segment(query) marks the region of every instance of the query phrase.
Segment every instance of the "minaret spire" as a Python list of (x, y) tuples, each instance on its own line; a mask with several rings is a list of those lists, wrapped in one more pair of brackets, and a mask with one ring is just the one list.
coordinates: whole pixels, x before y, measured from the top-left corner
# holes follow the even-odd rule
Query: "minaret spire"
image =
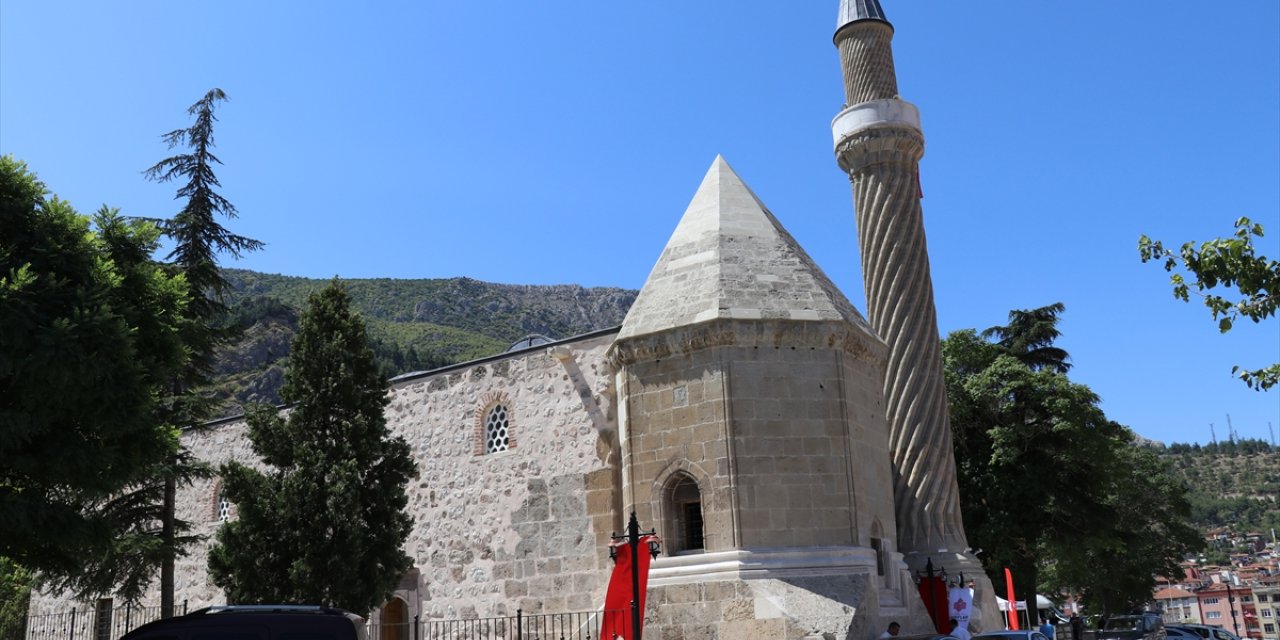
[(889, 24), (878, 0), (841, 0), (841, 4), (837, 24), (837, 33), (847, 25), (860, 20), (876, 20)]
[[(969, 555), (960, 509), (940, 344), (919, 192), (919, 162), (925, 150), (917, 107), (899, 98), (891, 44), (894, 32), (877, 0), (842, 0), (835, 39), (840, 55), (847, 107), (832, 122), (837, 161), (852, 183), (869, 322), (889, 347), (884, 393), (893, 476), (899, 551), (913, 570), (923, 569), (929, 560), (955, 574), (961, 571), (983, 582), (985, 577), (976, 558)], [(975, 601), (990, 619), (977, 621), (978, 628), (993, 628), (996, 614), (988, 580)]]

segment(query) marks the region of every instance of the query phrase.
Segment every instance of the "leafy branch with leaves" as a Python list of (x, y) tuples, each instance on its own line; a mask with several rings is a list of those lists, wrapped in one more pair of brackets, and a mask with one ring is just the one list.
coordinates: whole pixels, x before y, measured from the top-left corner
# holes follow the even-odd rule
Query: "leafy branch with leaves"
[[(1143, 263), (1163, 260), (1164, 269), (1169, 273), (1174, 297), (1188, 303), (1193, 293), (1202, 299), (1222, 333), (1228, 333), (1241, 317), (1258, 323), (1274, 316), (1280, 301), (1280, 262), (1257, 254), (1253, 238), (1263, 238), (1264, 227), (1244, 216), (1235, 221), (1236, 230), (1232, 237), (1214, 239), (1197, 245), (1195, 241), (1184, 243), (1176, 254), (1161, 242), (1144, 235), (1140, 237), (1138, 248)], [(1263, 368), (1249, 370), (1236, 365), (1231, 371), (1252, 389), (1266, 390), (1280, 382), (1280, 362)], [(1219, 287), (1235, 290), (1234, 294), (1220, 295), (1211, 292)]]

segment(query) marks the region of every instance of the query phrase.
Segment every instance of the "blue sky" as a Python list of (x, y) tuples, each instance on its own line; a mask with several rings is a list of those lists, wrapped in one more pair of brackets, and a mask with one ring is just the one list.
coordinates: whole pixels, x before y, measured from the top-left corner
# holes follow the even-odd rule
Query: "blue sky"
[[(435, 278), (462, 276), (503, 283), (640, 287), (715, 154), (721, 153), (856, 305), (865, 308), (849, 185), (834, 163), (829, 124), (843, 103), (838, 58), (831, 43), (837, 0), (652, 0), (648, 2), (215, 2), (5, 0), (0, 6), (0, 151), (25, 159), (53, 191), (87, 214), (105, 202), (135, 216), (172, 216), (174, 187), (145, 182), (140, 172), (167, 154), (159, 135), (188, 124), (184, 109), (215, 85), (228, 93), (216, 131), (224, 193), (242, 212), (229, 227), (269, 245), (233, 266), (300, 276)], [(1229, 234), (1235, 217), (1249, 215), (1268, 229), (1261, 253), (1280, 255), (1280, 4), (1272, 0), (1117, 2), (882, 0), (896, 29), (895, 50), (902, 97), (920, 107), (928, 145), (920, 173), (941, 332), (1003, 324), (1009, 309), (1066, 303), (1060, 344), (1074, 356), (1073, 379), (1093, 387), (1109, 416), (1153, 440), (1208, 442), (1211, 422), (1224, 440), (1228, 413), (1240, 437), (1271, 438), (1267, 423), (1280, 432), (1280, 390), (1259, 395), (1229, 378), (1232, 364), (1259, 366), (1280, 360), (1280, 319), (1219, 335), (1203, 306), (1174, 301), (1161, 268), (1139, 262), (1135, 244), (1142, 233), (1176, 244)]]

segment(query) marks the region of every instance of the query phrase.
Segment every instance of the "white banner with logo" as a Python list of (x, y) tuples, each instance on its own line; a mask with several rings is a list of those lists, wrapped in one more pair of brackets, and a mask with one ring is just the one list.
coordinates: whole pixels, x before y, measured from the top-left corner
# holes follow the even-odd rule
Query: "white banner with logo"
[(971, 615), (973, 595), (971, 589), (966, 587), (954, 587), (949, 590), (949, 617), (954, 618), (958, 624), (958, 628), (967, 630)]

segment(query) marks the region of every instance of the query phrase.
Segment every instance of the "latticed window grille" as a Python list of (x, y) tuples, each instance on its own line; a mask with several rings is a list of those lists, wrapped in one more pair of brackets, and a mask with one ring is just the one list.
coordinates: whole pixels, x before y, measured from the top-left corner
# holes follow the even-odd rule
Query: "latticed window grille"
[(485, 453), (488, 454), (507, 450), (509, 446), (509, 418), (507, 408), (502, 404), (496, 404), (487, 413), (485, 421)]
[(227, 498), (224, 490), (220, 488), (218, 495), (217, 518), (218, 522), (224, 522), (230, 520), (231, 516), (231, 503)]

